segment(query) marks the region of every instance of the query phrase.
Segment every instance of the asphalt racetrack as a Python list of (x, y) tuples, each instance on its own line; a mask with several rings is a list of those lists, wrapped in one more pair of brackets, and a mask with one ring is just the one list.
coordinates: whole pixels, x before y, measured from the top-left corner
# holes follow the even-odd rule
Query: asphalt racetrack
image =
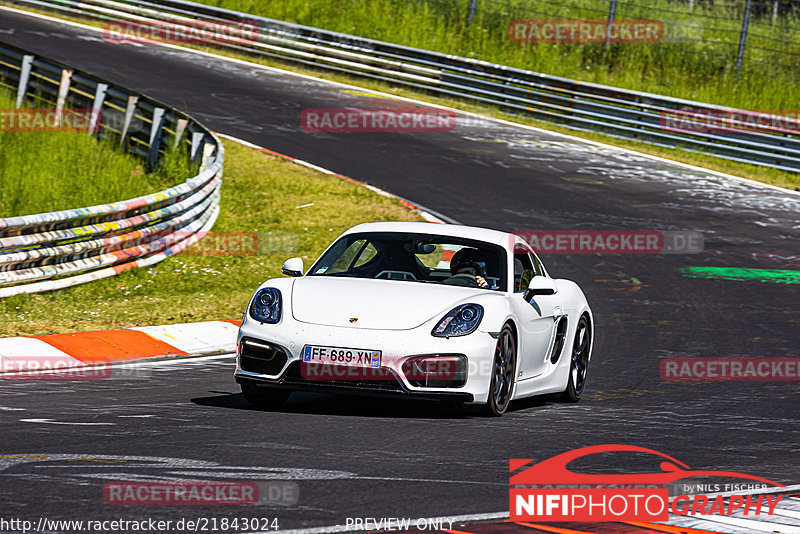
[[(704, 251), (696, 254), (542, 255), (551, 275), (575, 280), (584, 290), (596, 317), (596, 340), (584, 399), (575, 406), (536, 400), (520, 403), (499, 420), (452, 413), (430, 403), (295, 394), (281, 413), (259, 412), (246, 405), (232, 376), (232, 356), (142, 367), (139, 373), (93, 382), (5, 382), (0, 388), (0, 500), (4, 516), (95, 519), (147, 516), (174, 519), (188, 515), (182, 507), (116, 507), (103, 504), (103, 485), (110, 480), (164, 480), (188, 478), (296, 482), (300, 494), (295, 504), (275, 503), (244, 515), (277, 517), (283, 529), (343, 524), (348, 517), (439, 516), (508, 511), (508, 460), (514, 458), (544, 459), (577, 447), (607, 443), (638, 445), (664, 452), (696, 468), (741, 471), (790, 485), (800, 483), (800, 388), (797, 381), (669, 382), (660, 379), (659, 360), (666, 357), (797, 357), (800, 344), (800, 284), (688, 277), (680, 270), (689, 267), (722, 267), (792, 271), (800, 269), (800, 196), (549, 133), (488, 120), (461, 117), (455, 130), (423, 133), (309, 133), (300, 128), (300, 114), (305, 109), (380, 105), (390, 101), (340, 85), (165, 47), (105, 43), (101, 33), (0, 11), (1, 40), (125, 85), (187, 111), (213, 129), (388, 190), (460, 223), (514, 231), (567, 229), (693, 231), (704, 235)], [(241, 510), (193, 507), (191, 516), (241, 516)], [(624, 471), (629, 459), (610, 456), (600, 468)]]

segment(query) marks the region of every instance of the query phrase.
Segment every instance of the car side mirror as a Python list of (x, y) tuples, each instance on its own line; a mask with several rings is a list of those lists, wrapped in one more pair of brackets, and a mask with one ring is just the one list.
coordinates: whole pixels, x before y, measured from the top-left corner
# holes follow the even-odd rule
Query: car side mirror
[(293, 277), (297, 277), (302, 276), (304, 266), (302, 258), (298, 257), (294, 257), (286, 260), (283, 264), (281, 270), (282, 274)]
[(530, 301), (534, 296), (541, 295), (552, 295), (556, 293), (557, 289), (554, 281), (548, 277), (540, 275), (537, 275), (532, 278), (524, 295), (525, 300)]

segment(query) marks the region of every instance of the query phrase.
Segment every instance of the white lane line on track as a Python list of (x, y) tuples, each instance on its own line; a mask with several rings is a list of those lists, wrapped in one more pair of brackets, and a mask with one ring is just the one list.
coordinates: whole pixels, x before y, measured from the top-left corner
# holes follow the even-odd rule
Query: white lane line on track
[[(122, 362), (118, 363), (88, 365), (71, 368), (74, 371), (90, 371), (94, 367), (104, 368), (110, 365), (111, 369), (128, 368), (133, 368), (164, 367), (169, 368), (175, 366), (188, 365), (192, 365), (198, 362), (216, 360), (236, 358), (234, 352), (216, 355), (200, 356), (177, 357), (168, 360), (150, 361)], [(24, 376), (33, 376), (55, 374), (59, 374), (59, 370), (49, 370), (33, 370), (24, 372)], [(18, 374), (15, 373), (0, 373), (5, 377), (12, 378)]]
[(129, 367), (163, 367), (194, 363), (200, 361), (209, 361), (214, 360), (227, 359), (235, 357), (235, 352), (223, 353), (225, 354), (202, 356), (179, 357), (167, 360), (153, 361), (154, 362), (143, 361), (129, 362), (117, 364), (113, 364), (112, 367), (118, 367), (122, 368)]
[[(418, 520), (425, 520), (429, 523), (433, 522), (442, 521), (446, 522), (452, 520), (454, 524), (475, 521), (483, 521), (501, 519), (505, 519), (509, 517), (509, 512), (502, 512), (475, 514), (416, 518), (411, 520), (411, 524), (415, 525)], [(298, 529), (281, 530), (281, 534), (329, 534), (343, 532), (356, 532), (370, 530), (365, 528), (355, 528), (344, 525), (332, 525), (334, 526), (317, 527)], [(247, 534), (272, 534), (271, 531), (254, 531)]]
[[(373, 94), (398, 100), (425, 105), (433, 108), (453, 111), (472, 117), (560, 137), (581, 143), (620, 151), (630, 154), (684, 168), (703, 172), (728, 179), (777, 191), (796, 196), (800, 196), (800, 192), (791, 190), (714, 170), (645, 153), (634, 150), (554, 131), (466, 111), (421, 100), (396, 95), (341, 82), (332, 81), (309, 75), (250, 62), (243, 60), (179, 46), (174, 44), (142, 39), (151, 44), (244, 65), (250, 68), (256, 68), (285, 74), (356, 90), (369, 92)], [(31, 17), (81, 28), (100, 33), (104, 32), (103, 28), (94, 27), (54, 17), (0, 5), (0, 10), (5, 10)]]
[(84, 426), (103, 426), (116, 425), (116, 423), (106, 422), (68, 422), (54, 421), (51, 419), (20, 419), (21, 422), (34, 423), (61, 425)]

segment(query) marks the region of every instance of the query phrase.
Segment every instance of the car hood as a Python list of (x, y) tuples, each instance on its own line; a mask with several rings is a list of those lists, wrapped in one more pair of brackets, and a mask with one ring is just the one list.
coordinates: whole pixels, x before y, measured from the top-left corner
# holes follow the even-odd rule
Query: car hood
[(302, 322), (323, 325), (367, 329), (404, 330), (415, 328), (432, 319), (442, 315), (466, 299), (473, 301), (487, 290), (409, 281), (342, 278), (327, 276), (311, 276), (294, 279), (291, 302), (293, 318)]

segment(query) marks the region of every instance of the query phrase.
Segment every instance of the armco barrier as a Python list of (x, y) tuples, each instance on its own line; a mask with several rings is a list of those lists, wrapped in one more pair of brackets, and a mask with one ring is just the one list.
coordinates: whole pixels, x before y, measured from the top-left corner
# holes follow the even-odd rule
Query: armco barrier
[(42, 214), (0, 218), (0, 298), (18, 294), (53, 290), (107, 277), (132, 268), (152, 265), (198, 241), (213, 225), (218, 214), (224, 149), (218, 138), (190, 117), (149, 98), (9, 45), (0, 45), (0, 84), (16, 92), (18, 108), (30, 96), (39, 104), (52, 107), (66, 118), (70, 110), (93, 109), (92, 117), (102, 117), (96, 128), (87, 128), (91, 134), (115, 141), (132, 153), (145, 159), (149, 167), (155, 167), (166, 150), (185, 142), (192, 159), (199, 164), (199, 174), (174, 187), (148, 195), (114, 203)]
[[(659, 146), (678, 147), (736, 161), (800, 173), (800, 137), (797, 130), (771, 126), (754, 128), (740, 110), (577, 81), (495, 64), (397, 45), (274, 20), (182, 0), (152, 2), (131, 0), (10, 0), (15, 4), (101, 21), (125, 21), (143, 27), (196, 29), (201, 23), (244, 25), (247, 30), (238, 35), (204, 35), (204, 41), (233, 50), (378, 80), (448, 96), (491, 104), (506, 110), (530, 115), (538, 119), (562, 124), (574, 129), (598, 131)], [(669, 128), (669, 120), (690, 118), (697, 123), (717, 123), (720, 116), (727, 118), (724, 128)]]

